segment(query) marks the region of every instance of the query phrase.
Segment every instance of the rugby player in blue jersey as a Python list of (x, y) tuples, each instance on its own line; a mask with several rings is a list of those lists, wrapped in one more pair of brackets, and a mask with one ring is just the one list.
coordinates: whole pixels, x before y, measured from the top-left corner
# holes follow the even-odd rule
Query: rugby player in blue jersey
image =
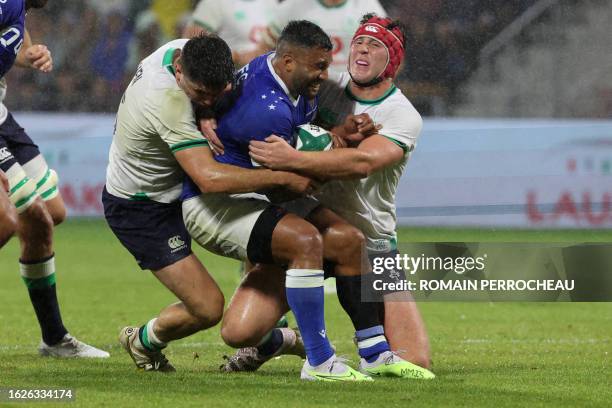
[[(15, 230), (19, 237), (21, 249), (19, 267), (40, 325), (42, 337), (38, 352), (43, 356), (66, 357), (109, 357), (108, 353), (79, 341), (69, 334), (62, 321), (56, 294), (55, 271), (55, 260), (53, 246), (53, 227), (64, 220), (66, 211), (57, 186), (57, 175), (47, 164), (37, 146), (16, 121), (3, 103), (7, 88), (4, 76), (14, 64), (47, 73), (53, 69), (51, 53), (45, 45), (33, 45), (25, 27), (26, 11), (32, 8), (43, 8), (47, 0), (5, 0), (0, 3), (0, 169), (8, 178), (8, 197), (15, 208), (7, 206), (4, 191), (0, 192), (0, 244)], [(4, 217), (14, 221), (14, 212), (18, 213), (16, 227), (13, 222), (5, 224)]]
[[(283, 353), (295, 343), (295, 336), (290, 329), (276, 329), (266, 336), (266, 332), (253, 332), (249, 323), (240, 318), (253, 291), (275, 298), (281, 290), (288, 303), (280, 305), (269, 302), (275, 309), (260, 313), (261, 320), (279, 319), (277, 312), (287, 306), (292, 308), (302, 335), (307, 358), (300, 377), (309, 380), (351, 380), (368, 378), (349, 367), (337, 358), (327, 339), (323, 311), (323, 258), (334, 263), (340, 302), (351, 318), (356, 329), (363, 337), (359, 353), (365, 358), (374, 359), (391, 353), (380, 322), (377, 303), (361, 302), (360, 293), (365, 250), (363, 234), (329, 210), (317, 205), (305, 220), (292, 213), (284, 204), (276, 205), (261, 196), (247, 195), (201, 194), (195, 186), (185, 183), (183, 213), (186, 227), (194, 239), (205, 248), (220, 254), (260, 264), (249, 272), (225, 314), (222, 336), (227, 344), (235, 347), (256, 346), (250, 360), (254, 369), (273, 356)], [(292, 144), (297, 127), (312, 121), (317, 111), (317, 93), (322, 82), (326, 79), (330, 60), (331, 43), (328, 36), (316, 25), (307, 21), (293, 21), (284, 29), (275, 52), (254, 59), (238, 73), (237, 85), (226, 107), (221, 108), (216, 132), (224, 148), (216, 158), (220, 162), (246, 168), (253, 167), (248, 151), (251, 140), (263, 140), (273, 133)], [(263, 286), (251, 286), (252, 277), (261, 274), (270, 274)], [(278, 271), (272, 264), (282, 266), (286, 271), (284, 282)], [(398, 359), (391, 362), (396, 368), (403, 362)]]
[[(402, 25), (396, 21), (369, 14), (363, 17), (359, 29), (354, 33), (351, 45), (348, 71), (324, 84), (319, 96), (319, 111), (317, 122), (342, 133), (342, 124), (347, 118), (366, 114), (378, 124), (375, 132), (365, 139), (351, 138), (350, 147), (323, 152), (299, 152), (279, 137), (272, 136), (263, 142), (251, 142), (251, 157), (269, 168), (290, 171), (320, 179), (330, 179), (315, 196), (320, 202), (360, 229), (366, 235), (368, 255), (373, 263), (397, 256), (395, 196), (400, 178), (416, 145), (422, 126), (422, 119), (410, 102), (393, 83), (404, 55), (405, 39)], [(426, 330), (416, 304), (408, 292), (391, 290), (384, 294), (384, 327), (386, 336), (397, 355), (385, 357), (392, 359), (400, 357), (413, 363), (403, 365), (405, 377), (419, 379), (431, 379), (429, 347)], [(249, 311), (241, 316), (253, 326), (263, 323), (256, 312), (262, 305), (274, 311), (269, 298), (262, 297), (260, 306), (253, 295), (243, 309)], [(373, 361), (363, 358), (360, 369), (373, 375), (388, 375), (386, 361)], [(403, 272), (392, 270), (387, 275), (392, 281), (401, 280)], [(356, 337), (358, 345), (365, 341), (358, 331)], [(302, 214), (307, 214), (308, 206), (302, 205)]]

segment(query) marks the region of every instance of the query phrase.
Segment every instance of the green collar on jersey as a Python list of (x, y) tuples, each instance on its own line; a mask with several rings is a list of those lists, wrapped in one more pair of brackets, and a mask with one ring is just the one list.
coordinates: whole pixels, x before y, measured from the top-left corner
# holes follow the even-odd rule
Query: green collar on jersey
[(384, 95), (376, 99), (369, 100), (360, 98), (356, 96), (351, 92), (350, 87), (350, 81), (345, 88), (345, 92), (348, 97), (362, 104), (370, 105), (374, 105), (382, 103), (385, 99), (392, 95), (397, 89), (397, 88), (394, 84), (386, 91)]
[(162, 62), (162, 66), (168, 70), (174, 77), (175, 75), (175, 71), (173, 65), (173, 56), (176, 49), (174, 48), (169, 48), (165, 53)]
[(342, 7), (346, 4), (348, 0), (346, 0), (343, 2), (339, 4), (335, 5), (329, 5), (325, 4), (323, 0), (318, 0), (321, 5), (325, 8), (338, 8)]

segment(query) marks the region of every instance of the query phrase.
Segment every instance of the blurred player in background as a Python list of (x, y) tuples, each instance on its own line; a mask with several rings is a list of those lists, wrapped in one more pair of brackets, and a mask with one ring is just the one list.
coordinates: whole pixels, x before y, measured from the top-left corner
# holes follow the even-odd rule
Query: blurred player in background
[(329, 74), (337, 74), (345, 71), (348, 59), (348, 55), (352, 37), (359, 24), (360, 16), (369, 13), (375, 13), (380, 16), (386, 16), (386, 12), (378, 0), (285, 0), (276, 7), (259, 48), (258, 52), (262, 53), (273, 48), (282, 30), (289, 21), (296, 19), (305, 19), (313, 22), (320, 26), (331, 38), (333, 45), (333, 59)]
[(114, 233), (143, 269), (151, 270), (156, 278), (180, 300), (164, 309), (157, 316), (140, 327), (126, 327), (121, 330), (119, 340), (139, 369), (164, 372), (175, 371), (162, 352), (169, 342), (216, 325), (223, 315), (224, 297), (216, 283), (191, 250), (189, 235), (184, 226), (179, 199), (185, 174), (193, 180), (200, 191), (238, 193), (283, 186), (300, 193), (309, 187), (310, 180), (290, 173), (266, 170), (254, 171), (219, 163), (214, 160), (206, 141), (196, 126), (194, 106), (209, 107), (232, 85), (234, 69), (229, 46), (217, 36), (212, 35), (172, 41), (163, 46), (141, 62), (133, 79), (126, 89), (118, 110), (113, 141), (110, 149), (106, 183), (102, 198), (106, 220)]
[[(397, 250), (395, 195), (398, 183), (422, 128), (422, 119), (409, 101), (393, 83), (404, 55), (405, 37), (401, 26), (397, 21), (368, 14), (364, 16), (360, 27), (353, 36), (347, 73), (342, 74), (337, 81), (327, 81), (321, 89), (318, 122), (329, 128), (342, 131), (339, 127), (351, 115), (368, 114), (381, 128), (377, 133), (362, 140), (349, 140), (353, 147), (323, 152), (297, 152), (281, 138), (271, 137), (265, 142), (251, 142), (251, 157), (270, 168), (287, 170), (322, 179), (339, 179), (325, 184), (317, 197), (322, 204), (331, 209), (357, 227), (366, 235), (369, 257), (395, 257)], [(401, 356), (417, 365), (410, 374), (415, 378), (433, 378), (433, 374), (425, 369), (430, 366), (429, 345), (425, 328), (415, 303), (408, 292), (390, 293), (384, 294), (384, 330), (392, 348)], [(361, 369), (375, 376), (379, 370), (379, 361), (372, 362), (362, 359)], [(359, 346), (363, 340), (358, 331), (356, 337)], [(352, 134), (355, 130), (350, 130), (344, 134)]]
[[(42, 341), (38, 349), (41, 355), (59, 357), (109, 357), (108, 353), (81, 342), (71, 336), (63, 325), (56, 293), (55, 262), (53, 247), (53, 227), (65, 219), (66, 211), (57, 186), (58, 179), (55, 171), (49, 168), (37, 146), (19, 125), (2, 102), (6, 94), (6, 83), (3, 77), (0, 81), (0, 169), (7, 175), (9, 187), (9, 197), (19, 215), (17, 231), (20, 241), (21, 252), (19, 262), (21, 275), (26, 285), (42, 331)], [(0, 3), (0, 24), (2, 28), (0, 43), (0, 75), (4, 75), (14, 63), (19, 66), (35, 69), (45, 73), (51, 72), (53, 65), (50, 51), (43, 45), (33, 45), (25, 26), (25, 12), (31, 8), (43, 8), (47, 0), (7, 0)]]
[(274, 9), (278, 6), (278, 0), (201, 0), (196, 7), (184, 33), (184, 38), (191, 38), (204, 32), (215, 33), (225, 40), (231, 48), (233, 60), (237, 67), (241, 67), (260, 54), (258, 47)]

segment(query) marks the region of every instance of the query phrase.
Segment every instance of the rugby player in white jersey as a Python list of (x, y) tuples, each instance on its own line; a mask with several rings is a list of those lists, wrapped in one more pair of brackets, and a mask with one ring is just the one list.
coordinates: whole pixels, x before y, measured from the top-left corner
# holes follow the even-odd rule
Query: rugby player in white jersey
[(380, 16), (386, 16), (386, 12), (378, 0), (285, 0), (275, 9), (259, 49), (260, 54), (268, 49), (273, 48), (282, 30), (289, 21), (296, 19), (305, 19), (313, 22), (320, 26), (330, 37), (334, 47), (332, 53), (333, 60), (330, 69), (330, 74), (343, 73), (346, 69), (352, 36), (359, 25), (360, 16), (369, 13), (375, 13)]
[[(405, 38), (399, 24), (389, 19), (366, 14), (353, 38), (348, 66), (349, 72), (340, 76), (337, 81), (329, 81), (320, 89), (319, 122), (341, 133), (348, 133), (340, 126), (349, 116), (366, 114), (381, 127), (377, 133), (362, 140), (350, 140), (353, 147), (323, 152), (298, 152), (275, 135), (262, 142), (251, 142), (251, 158), (273, 169), (284, 169), (322, 179), (336, 179), (325, 184), (317, 197), (322, 204), (337, 213), (362, 231), (366, 236), (369, 257), (393, 257), (396, 253), (396, 231), (395, 194), (399, 180), (422, 128), (422, 119), (409, 101), (393, 83), (404, 54)], [(416, 365), (410, 373), (413, 378), (434, 378), (433, 373), (426, 369), (430, 367), (429, 345), (425, 328), (415, 303), (407, 292), (384, 293), (384, 324), (385, 334), (391, 346), (398, 354)], [(270, 297), (259, 299), (252, 293), (244, 309), (253, 314), (244, 318), (256, 320), (257, 301), (270, 302)], [(377, 376), (378, 367), (362, 359), (361, 370)], [(301, 209), (301, 215), (307, 214), (308, 204)]]
[[(0, 186), (0, 246), (16, 231), (20, 242), (19, 269), (41, 328), (42, 340), (38, 348), (39, 354), (43, 356), (66, 357), (91, 357), (102, 358), (109, 357), (108, 353), (79, 341), (69, 334), (62, 321), (56, 292), (55, 257), (53, 245), (53, 227), (65, 220), (66, 212), (62, 198), (57, 187), (58, 179), (55, 171), (49, 168), (38, 147), (16, 121), (3, 102), (7, 91), (6, 80), (2, 77), (0, 81), (0, 172), (4, 173), (1, 179), (8, 182), (8, 197), (13, 205), (7, 205), (5, 189)], [(34, 69), (44, 73), (51, 72), (53, 67), (52, 55), (46, 46), (39, 44), (33, 45), (25, 26), (25, 15), (29, 9), (45, 7), (47, 0), (5, 0), (0, 3), (0, 75), (4, 76), (14, 64), (21, 67)], [(17, 225), (14, 224), (16, 212)]]
[[(151, 270), (156, 278), (180, 300), (164, 309), (157, 316), (140, 327), (127, 326), (121, 330), (119, 340), (140, 370), (166, 372), (175, 370), (161, 351), (168, 343), (217, 324), (222, 319), (224, 296), (206, 269), (191, 251), (189, 235), (184, 227), (179, 198), (186, 173), (201, 191), (209, 193), (227, 192), (238, 193), (283, 186), (300, 194), (310, 188), (310, 180), (290, 173), (267, 170), (254, 171), (219, 163), (214, 160), (207, 142), (196, 126), (194, 106), (209, 107), (231, 86), (234, 72), (230, 49), (224, 41), (214, 35), (172, 41), (163, 46), (141, 62), (133, 79), (125, 91), (118, 110), (114, 135), (110, 150), (106, 184), (102, 198), (106, 220), (116, 236), (135, 258), (141, 268)], [(134, 296), (147, 296), (139, 293)]]
[(227, 42), (231, 49), (234, 62), (238, 67), (243, 66), (258, 55), (257, 50), (258, 43), (262, 41), (262, 34), (265, 30), (274, 10), (279, 4), (279, 0), (200, 0), (193, 12), (191, 19), (184, 32), (185, 38), (191, 38), (205, 32), (217, 34)]

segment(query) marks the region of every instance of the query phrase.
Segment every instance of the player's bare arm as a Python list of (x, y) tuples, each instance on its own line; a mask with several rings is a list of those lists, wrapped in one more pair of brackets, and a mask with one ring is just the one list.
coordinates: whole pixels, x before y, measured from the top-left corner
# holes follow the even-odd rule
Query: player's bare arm
[(184, 170), (202, 191), (208, 193), (244, 193), (279, 187), (284, 187), (298, 194), (304, 194), (310, 192), (312, 188), (312, 182), (309, 178), (288, 172), (263, 169), (252, 170), (220, 163), (214, 159), (211, 149), (207, 147), (199, 147), (180, 151), (175, 154), (176, 159)]
[(323, 152), (307, 152), (297, 151), (282, 139), (276, 136), (271, 136), (264, 142), (252, 141), (249, 148), (251, 157), (261, 163), (270, 169), (292, 171), (319, 179), (340, 178), (364, 178), (378, 170), (400, 161), (404, 155), (403, 149), (394, 142), (381, 135), (376, 134), (362, 141), (357, 148), (336, 149)]

